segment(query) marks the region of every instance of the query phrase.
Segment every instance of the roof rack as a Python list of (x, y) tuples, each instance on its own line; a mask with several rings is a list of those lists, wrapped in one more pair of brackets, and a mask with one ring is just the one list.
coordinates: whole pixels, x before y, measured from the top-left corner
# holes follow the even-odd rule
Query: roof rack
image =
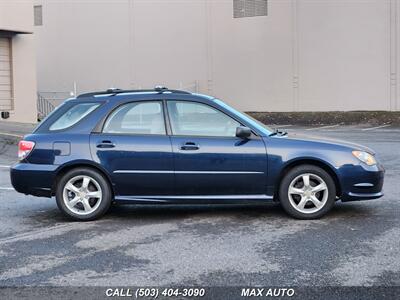
[(91, 92), (78, 95), (77, 98), (92, 97), (92, 96), (101, 95), (105, 95), (109, 94), (112, 96), (123, 93), (137, 93), (152, 92), (156, 92), (161, 94), (165, 92), (171, 93), (190, 94), (192, 94), (190, 92), (181, 90), (171, 90), (166, 87), (162, 86), (157, 86), (153, 89), (145, 89), (131, 90), (127, 90), (116, 88), (110, 88), (105, 91)]

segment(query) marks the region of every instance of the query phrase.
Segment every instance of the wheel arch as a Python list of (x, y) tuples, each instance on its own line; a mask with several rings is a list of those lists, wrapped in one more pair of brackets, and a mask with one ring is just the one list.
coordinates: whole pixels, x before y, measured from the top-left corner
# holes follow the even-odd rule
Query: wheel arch
[(113, 196), (115, 195), (114, 186), (110, 177), (107, 171), (99, 165), (91, 161), (75, 161), (70, 163), (60, 166), (56, 171), (55, 179), (53, 180), (52, 191), (52, 195), (55, 195), (56, 191), (56, 187), (59, 181), (62, 177), (62, 176), (68, 172), (73, 169), (80, 168), (88, 168), (96, 171), (103, 175), (109, 184)]
[(282, 169), (277, 180), (276, 185), (276, 190), (275, 194), (277, 195), (281, 182), (284, 177), (289, 171), (290, 170), (300, 165), (313, 165), (319, 167), (325, 171), (331, 176), (334, 181), (336, 189), (336, 196), (340, 196), (342, 192), (342, 190), (339, 178), (335, 171), (333, 165), (332, 167), (329, 163), (313, 158), (300, 158), (288, 162)]

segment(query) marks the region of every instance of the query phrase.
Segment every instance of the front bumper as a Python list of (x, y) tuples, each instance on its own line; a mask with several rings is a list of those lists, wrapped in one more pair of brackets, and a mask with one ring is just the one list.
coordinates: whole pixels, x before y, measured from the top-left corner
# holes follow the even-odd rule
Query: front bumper
[(22, 163), (17, 163), (10, 168), (10, 173), (11, 183), (15, 190), (21, 193), (28, 194), (41, 197), (52, 197), (52, 187), (55, 177), (57, 166), (53, 165), (36, 164)]
[(343, 202), (352, 201), (376, 199), (382, 197), (384, 194), (382, 190), (383, 187), (385, 170), (382, 165), (378, 164), (373, 166), (368, 166), (364, 164), (360, 164), (355, 166), (342, 167), (340, 170), (340, 178), (342, 190), (341, 197), (340, 197)]

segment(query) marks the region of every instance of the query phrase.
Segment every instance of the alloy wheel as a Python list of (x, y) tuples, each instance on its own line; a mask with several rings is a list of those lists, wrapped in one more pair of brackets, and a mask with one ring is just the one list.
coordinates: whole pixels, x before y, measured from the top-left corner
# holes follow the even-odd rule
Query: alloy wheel
[(63, 199), (64, 203), (69, 210), (74, 213), (80, 215), (87, 215), (92, 213), (97, 210), (102, 200), (102, 191), (99, 183), (93, 178), (89, 176), (85, 175), (80, 175), (72, 178), (65, 184), (63, 191)]
[(322, 209), (326, 203), (328, 198), (329, 193), (327, 185), (323, 179), (315, 174), (309, 173), (305, 173), (300, 175), (293, 179), (289, 186), (288, 192), (288, 196), (290, 204), (298, 211), (302, 213), (309, 214), (314, 213)]

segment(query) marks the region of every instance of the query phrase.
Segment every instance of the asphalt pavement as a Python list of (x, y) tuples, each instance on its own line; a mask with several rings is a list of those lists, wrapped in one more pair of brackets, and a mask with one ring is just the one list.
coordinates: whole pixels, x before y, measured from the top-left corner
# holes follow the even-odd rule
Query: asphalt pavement
[(376, 150), (379, 158), (387, 169), (384, 187), (385, 196), (380, 199), (361, 202), (337, 203), (332, 211), (325, 217), (319, 220), (307, 221), (294, 220), (287, 216), (277, 204), (256, 205), (148, 206), (114, 206), (103, 219), (87, 223), (71, 222), (64, 218), (58, 210), (54, 199), (40, 198), (19, 194), (11, 188), (8, 166), (16, 161), (16, 145), (0, 138), (0, 286), (106, 286), (110, 285), (223, 286), (400, 286), (400, 129), (389, 126), (368, 130), (354, 126), (340, 126), (325, 128), (300, 128), (288, 125), (284, 130), (342, 139), (363, 144)]

